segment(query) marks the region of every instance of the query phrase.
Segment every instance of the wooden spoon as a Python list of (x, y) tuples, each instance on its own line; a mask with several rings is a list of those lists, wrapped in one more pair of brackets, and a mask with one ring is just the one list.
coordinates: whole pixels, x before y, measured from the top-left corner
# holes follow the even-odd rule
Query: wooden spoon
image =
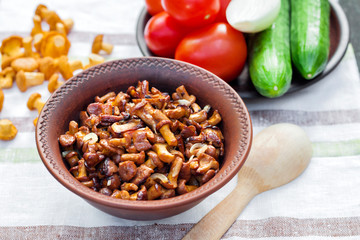
[(220, 239), (237, 218), (250, 200), (260, 193), (280, 186), (290, 182), (301, 174), (308, 165), (312, 156), (312, 150), (311, 143), (305, 132), (299, 127), (293, 124), (281, 123), (269, 127), (263, 130), (255, 136), (249, 156), (244, 165), (238, 173), (238, 183), (234, 190), (222, 201), (197, 223), (187, 234), (183, 239)]

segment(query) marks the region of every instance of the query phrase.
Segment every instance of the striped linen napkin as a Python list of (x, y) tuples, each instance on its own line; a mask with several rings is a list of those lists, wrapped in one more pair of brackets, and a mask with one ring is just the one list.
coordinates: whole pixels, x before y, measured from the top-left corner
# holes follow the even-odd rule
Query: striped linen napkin
[[(335, 239), (360, 239), (360, 97), (359, 72), (357, 67), (353, 49), (350, 45), (343, 60), (335, 70), (324, 79), (310, 87), (290, 95), (277, 99), (244, 100), (251, 114), (255, 134), (269, 125), (281, 122), (293, 123), (302, 127), (310, 137), (314, 150), (314, 155), (308, 168), (298, 179), (284, 186), (261, 194), (254, 198), (222, 239)], [(37, 152), (35, 142), (33, 120), (37, 115), (37, 111), (29, 111), (26, 106), (27, 99), (33, 92), (39, 92), (44, 100), (50, 96), (46, 83), (22, 93), (16, 87), (4, 90), (5, 102), (0, 117), (12, 120), (19, 130), (17, 137), (11, 142), (0, 141), (0, 239), (181, 239), (189, 229), (226, 196), (235, 187), (236, 179), (231, 180), (227, 185), (192, 209), (176, 216), (156, 221), (131, 221), (114, 217), (97, 210), (66, 189), (53, 178), (43, 165)], [(110, 59), (142, 56), (135, 42), (135, 27), (138, 16), (144, 4), (143, 0), (74, 1), (66, 0), (59, 1), (48, 0), (43, 2), (52, 10), (56, 10), (62, 18), (74, 18), (75, 26), (69, 37), (72, 44), (69, 57), (86, 61), (86, 56), (90, 53), (91, 43), (96, 34), (103, 33), (107, 41), (116, 45)], [(0, 0), (0, 39), (16, 34), (27, 37), (32, 27), (32, 18), (35, 8), (41, 1)]]

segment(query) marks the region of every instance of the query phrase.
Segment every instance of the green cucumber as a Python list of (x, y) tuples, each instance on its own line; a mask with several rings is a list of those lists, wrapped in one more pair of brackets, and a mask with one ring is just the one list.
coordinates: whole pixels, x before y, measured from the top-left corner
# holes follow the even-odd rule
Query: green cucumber
[(328, 0), (291, 0), (291, 45), (291, 51), (293, 64), (302, 76), (306, 79), (312, 79), (321, 73), (325, 68), (328, 60), (330, 45), (329, 34), (330, 22), (330, 6)]
[(266, 97), (272, 98), (281, 96), (289, 89), (292, 77), (292, 71), (290, 47), (290, 5), (289, 0), (282, 0), (280, 12), (277, 18), (271, 27), (250, 37), (249, 50), (249, 71), (252, 82), (258, 92), (262, 95)]

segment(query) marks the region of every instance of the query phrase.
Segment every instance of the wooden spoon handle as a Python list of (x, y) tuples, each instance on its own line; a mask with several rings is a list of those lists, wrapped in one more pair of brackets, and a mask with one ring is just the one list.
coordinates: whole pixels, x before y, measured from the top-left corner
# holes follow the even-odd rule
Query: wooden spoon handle
[(258, 192), (255, 187), (251, 184), (247, 185), (239, 185), (222, 201), (215, 207), (206, 215), (184, 236), (183, 240), (207, 239), (208, 240), (216, 239), (220, 239), (223, 235), (231, 226), (246, 206), (250, 201)]

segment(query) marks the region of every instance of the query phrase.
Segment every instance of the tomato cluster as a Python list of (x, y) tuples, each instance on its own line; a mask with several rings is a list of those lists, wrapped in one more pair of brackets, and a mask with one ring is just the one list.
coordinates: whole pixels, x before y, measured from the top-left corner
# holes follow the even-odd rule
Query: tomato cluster
[(147, 9), (152, 16), (145, 26), (144, 34), (146, 43), (148, 47), (155, 55), (163, 57), (173, 58), (191, 63), (207, 69), (217, 75), (224, 80), (228, 82), (235, 79), (241, 72), (245, 63), (247, 55), (247, 49), (245, 39), (241, 32), (233, 28), (227, 23), (225, 14), (226, 8), (231, 0), (145, 0)]

